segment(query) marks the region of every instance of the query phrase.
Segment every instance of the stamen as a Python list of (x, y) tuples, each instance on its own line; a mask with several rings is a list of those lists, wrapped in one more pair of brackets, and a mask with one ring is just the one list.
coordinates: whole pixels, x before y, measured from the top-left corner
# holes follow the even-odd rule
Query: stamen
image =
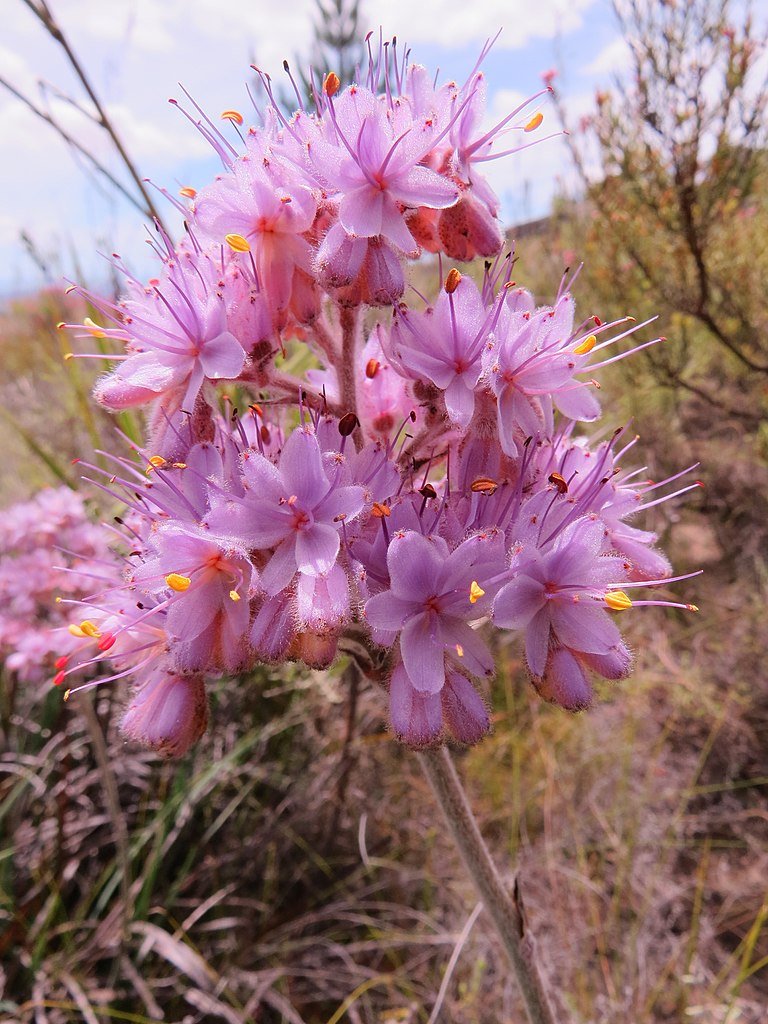
[(235, 110), (224, 110), (221, 115), (221, 119), (230, 121), (239, 126), (243, 126), (244, 119), (242, 114)]
[(185, 186), (180, 189), (179, 193), (182, 197), (190, 199), (194, 199), (197, 194), (197, 190), (190, 186)]
[(237, 602), (241, 600), (241, 596), (235, 589), (229, 591), (229, 597), (233, 602)]
[(191, 583), (191, 579), (190, 578), (177, 573), (171, 573), (165, 577), (165, 582), (170, 588), (176, 592), (183, 593), (188, 589)]
[(539, 127), (543, 121), (544, 117), (543, 112), (537, 112), (524, 127), (524, 132), (528, 133)]
[(485, 595), (485, 591), (481, 588), (477, 582), (473, 580), (470, 585), (469, 600), (471, 604), (475, 604), (481, 597)]

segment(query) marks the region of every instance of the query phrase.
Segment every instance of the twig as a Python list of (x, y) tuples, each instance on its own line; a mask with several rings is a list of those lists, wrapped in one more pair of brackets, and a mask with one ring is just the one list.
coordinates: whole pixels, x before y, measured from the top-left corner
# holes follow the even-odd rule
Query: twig
[[(38, 19), (52, 38), (61, 46), (73, 70), (83, 86), (97, 113), (96, 121), (108, 135), (141, 196), (144, 204), (143, 212), (147, 213), (165, 231), (163, 221), (139, 172), (124, 146), (121, 139), (88, 76), (45, 0), (21, 0)], [(45, 118), (59, 130), (54, 120), (50, 118)], [(82, 147), (78, 146), (79, 151), (85, 152)], [(96, 164), (90, 154), (85, 153)]]

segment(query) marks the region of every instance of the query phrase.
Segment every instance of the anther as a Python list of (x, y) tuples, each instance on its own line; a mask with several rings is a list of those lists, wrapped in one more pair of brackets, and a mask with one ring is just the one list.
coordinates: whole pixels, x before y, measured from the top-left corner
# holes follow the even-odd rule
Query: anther
[(567, 493), (568, 489), (568, 484), (564, 477), (559, 472), (553, 472), (548, 476), (548, 481), (556, 487), (558, 492), (561, 494)]
[(165, 577), (165, 582), (173, 591), (181, 593), (185, 592), (189, 587), (191, 583), (191, 579), (190, 578), (177, 573), (171, 573)]
[(481, 588), (477, 582), (473, 580), (470, 585), (469, 600), (471, 604), (475, 604), (481, 597), (485, 595), (485, 591)]
[(368, 379), (374, 379), (377, 374), (380, 367), (379, 361), (371, 357), (367, 362), (365, 370), (365, 374)]
[(498, 483), (492, 479), (487, 477), (476, 478), (471, 485), (470, 490), (474, 493), (481, 493), (487, 496), (492, 496), (498, 488)]
[(233, 602), (237, 602), (241, 600), (241, 596), (235, 589), (229, 591), (229, 597)]
[(446, 278), (444, 288), (446, 293), (451, 294), (455, 292), (462, 278), (462, 276), (456, 268), (452, 268), (449, 272)]
[(430, 483), (428, 483), (419, 489), (419, 493), (426, 499), (434, 499), (438, 496), (435, 487)]
[(234, 123), (239, 126), (242, 126), (244, 119), (241, 113), (236, 110), (224, 110), (221, 115), (221, 120), (227, 120)]
[(185, 198), (192, 199), (196, 197), (197, 193), (196, 189), (190, 186), (184, 186), (179, 191), (179, 195)]
[(98, 338), (105, 338), (106, 336), (105, 331), (89, 317), (85, 317), (83, 323), (93, 337)]
[(632, 607), (632, 602), (626, 593), (622, 591), (609, 592), (605, 596), (605, 602), (608, 607), (616, 611), (620, 611), (628, 609)]
[(390, 508), (386, 505), (375, 501), (372, 506), (371, 515), (376, 518), (389, 518), (391, 514)]
[(322, 90), (325, 95), (332, 98), (338, 91), (341, 84), (339, 76), (333, 72), (329, 72), (325, 77), (322, 84)]
[(524, 131), (527, 133), (534, 130), (540, 126), (543, 120), (543, 113), (537, 112), (524, 127)]
[(593, 333), (587, 337), (573, 350), (576, 355), (586, 354), (592, 350), (596, 343), (597, 339), (595, 335)]
[(236, 252), (243, 253), (250, 252), (251, 247), (246, 238), (239, 234), (233, 233), (225, 235), (225, 240), (232, 250)]
[(358, 418), (353, 412), (349, 412), (340, 419), (338, 426), (339, 433), (342, 437), (346, 437), (350, 436), (359, 424)]

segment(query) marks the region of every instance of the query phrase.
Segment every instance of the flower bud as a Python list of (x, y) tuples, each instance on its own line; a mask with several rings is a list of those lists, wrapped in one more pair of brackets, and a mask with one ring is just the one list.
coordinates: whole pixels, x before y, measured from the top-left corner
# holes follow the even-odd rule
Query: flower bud
[(180, 757), (205, 733), (208, 721), (208, 707), (202, 676), (183, 676), (161, 669), (136, 690), (121, 722), (121, 730), (126, 737), (148, 746), (164, 757)]

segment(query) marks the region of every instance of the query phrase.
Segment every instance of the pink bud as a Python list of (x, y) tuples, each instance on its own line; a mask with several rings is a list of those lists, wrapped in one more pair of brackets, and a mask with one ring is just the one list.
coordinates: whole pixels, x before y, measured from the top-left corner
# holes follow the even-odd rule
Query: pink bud
[(168, 671), (160, 671), (145, 682), (136, 690), (121, 722), (122, 732), (127, 738), (141, 743), (156, 751), (163, 757), (180, 757), (205, 733), (208, 721), (208, 707), (202, 676), (182, 676)]

